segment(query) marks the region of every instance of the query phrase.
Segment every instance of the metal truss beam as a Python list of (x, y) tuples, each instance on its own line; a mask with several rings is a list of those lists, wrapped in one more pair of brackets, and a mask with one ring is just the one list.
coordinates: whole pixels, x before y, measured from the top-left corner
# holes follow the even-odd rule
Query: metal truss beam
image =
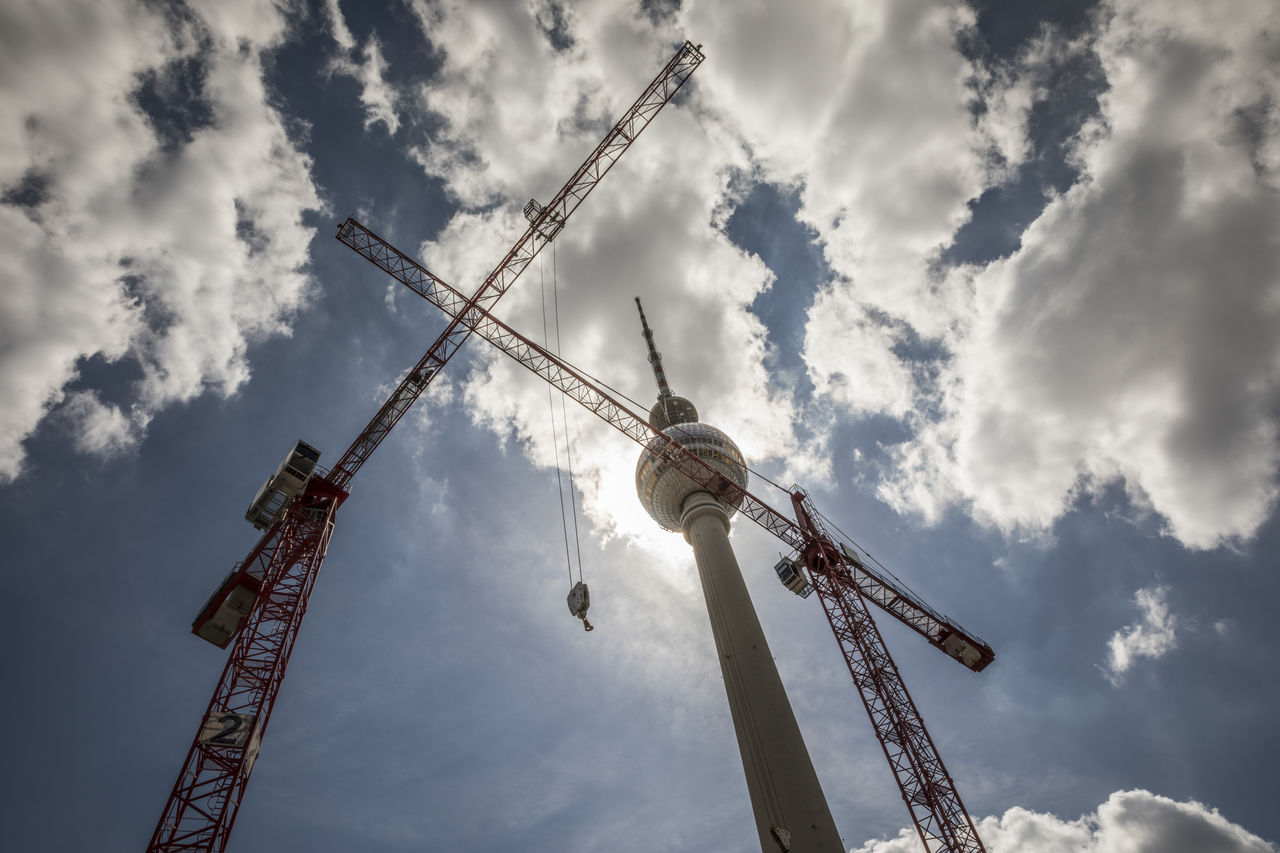
[[(800, 554), (810, 540), (803, 530), (791, 520), (652, 428), (644, 417), (636, 414), (567, 363), (477, 306), (470, 305), (453, 287), (351, 217), (340, 226), (337, 239), (450, 316), (455, 323), (470, 330), (640, 445), (669, 444), (666, 452), (680, 458), (680, 470)], [(945, 652), (943, 640), (952, 635), (960, 637), (981, 653), (970, 669), (981, 670), (995, 657), (990, 646), (934, 609), (904, 585), (865, 564), (851, 552), (850, 571), (861, 594)]]
[(532, 220), (526, 231), (469, 300), (451, 289), (451, 322), (407, 375), (331, 470), (334, 483), (344, 488), (360, 467), (471, 333), (471, 328), (461, 320), (472, 312), (488, 312), (547, 243), (556, 236), (579, 205), (679, 89), (704, 59), (699, 48), (686, 41), (673, 57), (545, 208), (533, 201), (525, 210)]
[[(470, 335), (471, 329), (455, 319), (407, 375), (326, 476), (313, 477), (308, 488), (281, 520), (264, 534), (238, 569), (263, 581), (258, 597), (236, 639), (212, 698), (148, 847), (148, 851), (221, 851), (225, 848), (303, 616), (332, 531), (334, 510), (348, 494), (350, 481), (435, 375)], [(531, 225), (469, 299), (458, 296), (457, 313), (490, 310), (547, 243), (555, 237), (579, 205), (704, 60), (700, 48), (685, 42), (546, 207), (533, 202), (527, 210)]]
[(809, 574), (861, 698), (926, 852), (985, 853), (985, 847), (935, 746), (870, 613), (841, 551), (832, 543), (804, 494), (796, 491), (792, 497), (797, 515), (810, 534), (810, 542), (803, 553)]
[(148, 853), (225, 850), (262, 737), (265, 732), (306, 607), (333, 530), (336, 510), (347, 494), (322, 477), (313, 477), (305, 493), (297, 498), (284, 516), (260, 541), (245, 564), (262, 572), (263, 584), (257, 602), (237, 636), (195, 738), (148, 847)]

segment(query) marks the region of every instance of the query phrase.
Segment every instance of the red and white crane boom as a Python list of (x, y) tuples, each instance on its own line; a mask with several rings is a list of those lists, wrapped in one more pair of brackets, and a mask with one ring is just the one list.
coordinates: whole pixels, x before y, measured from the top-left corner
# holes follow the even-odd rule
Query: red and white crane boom
[(669, 101), (703, 60), (699, 47), (686, 42), (585, 161), (545, 207), (532, 200), (523, 209), (531, 225), (470, 298), (464, 298), (452, 308), (450, 324), (407, 375), (361, 433), (332, 468), (331, 481), (343, 488), (426, 386), (437, 369), (441, 368), (471, 333), (471, 328), (460, 319), (474, 312), (488, 312), (547, 243), (563, 228), (568, 218), (659, 111)]
[[(192, 632), (204, 636), (202, 620), (230, 613), (235, 624), (223, 634), (223, 646), (234, 636), (232, 650), (148, 846), (148, 851), (221, 851), (225, 849), (317, 575), (331, 537), (337, 508), (348, 495), (351, 479), (429, 383), (471, 333), (471, 327), (452, 321), (330, 470), (317, 467), (302, 490), (223, 583), (197, 619)], [(531, 225), (471, 298), (462, 300), (459, 315), (490, 309), (549, 241), (553, 239), (576, 208), (703, 61), (701, 49), (686, 41), (545, 208), (532, 200), (524, 209)]]
[(857, 689), (925, 850), (955, 853), (986, 853), (975, 827), (886, 646), (862, 596), (851, 592), (857, 589), (846, 552), (836, 546), (803, 492), (792, 493), (793, 508), (808, 541), (801, 555)]
[[(337, 239), (445, 312), (562, 392), (641, 445), (668, 440), (650, 424), (567, 363), (487, 312), (467, 306), (456, 289), (351, 217), (339, 227)], [(995, 656), (987, 644), (934, 609), (900, 582), (863, 561), (852, 548), (841, 551), (859, 593), (974, 671), (981, 671)], [(812, 537), (805, 529), (750, 493), (736, 486), (700, 459), (680, 450), (674, 442), (669, 442), (674, 452), (684, 453), (692, 467), (684, 472), (725, 500), (798, 553), (803, 553)]]

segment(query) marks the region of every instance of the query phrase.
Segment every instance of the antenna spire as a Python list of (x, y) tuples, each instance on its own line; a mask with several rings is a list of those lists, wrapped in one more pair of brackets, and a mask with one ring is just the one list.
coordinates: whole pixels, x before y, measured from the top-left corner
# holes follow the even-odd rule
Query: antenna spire
[(656, 349), (654, 342), (654, 334), (647, 322), (639, 297), (635, 297), (635, 301), (640, 314), (643, 332), (649, 351), (649, 359), (658, 385), (659, 393), (658, 400), (650, 411), (649, 422), (656, 429), (661, 431), (675, 424), (690, 423), (698, 421), (698, 413), (693, 403), (685, 398), (674, 395), (667, 381), (660, 354)]
[(656, 349), (654, 342), (654, 334), (647, 322), (639, 297), (634, 297), (639, 312), (642, 325), (642, 334), (646, 341), (649, 353), (648, 359), (652, 366), (659, 390), (659, 398), (672, 397), (672, 392), (666, 378), (660, 354)]

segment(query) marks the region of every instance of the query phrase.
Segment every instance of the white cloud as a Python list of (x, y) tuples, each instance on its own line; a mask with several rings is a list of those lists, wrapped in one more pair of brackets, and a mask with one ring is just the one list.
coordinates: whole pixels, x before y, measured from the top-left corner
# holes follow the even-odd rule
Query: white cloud
[[(882, 411), (902, 417), (915, 400), (915, 379), (893, 351), (909, 328), (925, 336), (941, 336), (963, 313), (964, 288), (936, 281), (930, 267), (969, 215), (968, 205), (1026, 154), (1021, 131), (1030, 97), (1028, 84), (1001, 77), (963, 57), (957, 38), (974, 24), (971, 10), (961, 4), (931, 1), (854, 3), (832, 2), (806, 4), (803, 12), (777, 4), (690, 3), (683, 15), (688, 31), (707, 33), (709, 61), (702, 81), (710, 106), (745, 139), (768, 179), (800, 187), (800, 219), (815, 230), (836, 279), (820, 290), (809, 312), (803, 355), (816, 390), (855, 412)], [(981, 90), (985, 92), (986, 112), (976, 120), (971, 109)]]
[[(563, 268), (577, 275), (566, 300), (580, 309), (565, 324), (575, 330), (572, 361), (627, 371), (647, 396), (643, 365), (625, 345), (634, 329), (625, 309), (630, 294), (691, 307), (680, 316), (717, 318), (709, 329), (658, 324), (673, 370), (685, 364), (688, 378), (679, 390), (696, 400), (711, 419), (727, 425), (752, 459), (789, 459), (792, 475), (818, 481), (827, 474), (821, 436), (803, 449), (792, 432), (793, 401), (768, 385), (763, 328), (747, 308), (758, 292), (775, 284), (769, 272), (728, 245), (719, 229), (738, 189), (729, 180), (745, 173), (801, 187), (801, 219), (818, 230), (839, 281), (824, 289), (811, 312), (805, 353), (818, 390), (858, 411), (910, 412), (916, 377), (892, 352), (907, 330), (941, 335), (965, 312), (965, 286), (941, 286), (929, 269), (968, 214), (968, 203), (1025, 156), (1024, 124), (1032, 83), (978, 67), (961, 55), (956, 38), (973, 23), (967, 8), (951, 3), (816, 4), (799, 10), (696, 2), (680, 9), (678, 33), (702, 39), (709, 59), (694, 78), (698, 122), (662, 116), (664, 143), (640, 142), (620, 167), (618, 196), (591, 199), (589, 221), (572, 223), (558, 245)], [(423, 107), (444, 120), (444, 129), (414, 155), (463, 205), (482, 208), (502, 199), (510, 211), (530, 195), (547, 194), (632, 97), (641, 70), (656, 63), (641, 47), (672, 38), (633, 10), (608, 3), (578, 4), (567, 22), (568, 48), (544, 36), (537, 10), (517, 5), (419, 2), (413, 4), (428, 37), (444, 50), (444, 67), (423, 92)], [(501, 253), (497, 243), (481, 256), (475, 231), (450, 228), (426, 253), (427, 263), (448, 278), (459, 251), (473, 258), (466, 272), (475, 275)], [(513, 416), (510, 368), (501, 365), (470, 396), (493, 425)], [(527, 284), (500, 309), (518, 328), (538, 328), (538, 315)], [(531, 390), (516, 419), (527, 438), (541, 418), (540, 392)], [(981, 120), (970, 109), (980, 90), (989, 101)], [(455, 223), (495, 217), (492, 207), (479, 214), (460, 213)], [(880, 74), (890, 56), (897, 73)], [(545, 465), (551, 453), (532, 451)]]
[(105, 456), (132, 448), (139, 441), (147, 423), (139, 423), (129, 417), (120, 407), (103, 403), (94, 392), (76, 391), (67, 395), (61, 414), (71, 421), (76, 432), (74, 445), (83, 452)]
[[(1217, 810), (1195, 801), (1180, 802), (1142, 790), (1116, 791), (1094, 812), (1073, 820), (1063, 820), (1052, 814), (1035, 812), (1019, 807), (1010, 808), (1002, 817), (987, 817), (978, 822), (978, 832), (990, 853), (1208, 853), (1275, 853), (1277, 847), (1224, 818)], [(914, 829), (904, 829), (895, 839), (868, 842), (853, 853), (916, 853), (920, 843)]]
[[(306, 158), (291, 142), (262, 82), (262, 54), (285, 36), (285, 20), (274, 3), (195, 3), (185, 16), (138, 3), (64, 3), (54, 13), (46, 3), (5, 4), (0, 25), (0, 87), (6, 95), (0, 126), (0, 175), (7, 202), (0, 206), (0, 332), (6, 344), (0, 359), (0, 479), (13, 479), (24, 465), (23, 441), (62, 399), (85, 359), (135, 362), (139, 372), (123, 403), (105, 406), (91, 390), (76, 394), (66, 416), (76, 421), (80, 448), (105, 454), (131, 445), (156, 411), (209, 390), (232, 394), (250, 375), (244, 352), (251, 341), (284, 332), (308, 282), (304, 269), (311, 232), (300, 224), (303, 211), (320, 207)], [(156, 119), (139, 106), (139, 98), (168, 99), (171, 114), (186, 116), (187, 126)]]
[(345, 51), (350, 51), (356, 48), (356, 42), (346, 23), (341, 11), (339, 0), (325, 0), (324, 13), (329, 25), (331, 35), (339, 47)]
[[(542, 315), (539, 282), (557, 280), (565, 357), (649, 405), (655, 394), (632, 297), (640, 295), (666, 355), (668, 374), (677, 392), (694, 399), (707, 420), (724, 425), (753, 461), (785, 457), (795, 469), (824, 474), (825, 462), (802, 451), (792, 432), (790, 394), (771, 387), (765, 368), (765, 328), (747, 308), (773, 277), (760, 261), (733, 246), (721, 230), (732, 179), (752, 166), (737, 135), (699, 113), (696, 87), (693, 104), (665, 109), (568, 226), (496, 311), (512, 325), (541, 341)], [(418, 159), (457, 199), (480, 210), (462, 210), (422, 253), (428, 267), (466, 292), (475, 287), (526, 225), (518, 211), (529, 196), (550, 197), (667, 59), (678, 40), (652, 31), (636, 9), (611, 3), (578, 4), (565, 25), (573, 46), (559, 50), (545, 34), (535, 11), (512, 4), (466, 5), (416, 4), (432, 41), (444, 47), (444, 68), (424, 94), (424, 107), (445, 120), (445, 132), (417, 149)], [(639, 449), (591, 418), (571, 413), (575, 465), (586, 511), (600, 534), (636, 537), (664, 554), (684, 551), (683, 543), (657, 529), (635, 502), (633, 472)], [(539, 465), (554, 465), (545, 387), (503, 357), (486, 355), (485, 367), (466, 386), (466, 399), (478, 421), (504, 436), (513, 429), (526, 453)]]
[(1168, 534), (1190, 547), (1208, 548), (1253, 536), (1275, 505), (1280, 444), (1274, 406), (1280, 380), (1280, 227), (1280, 110), (1280, 79), (1269, 35), (1280, 22), (1274, 3), (1244, 1), (1210, 9), (1176, 3), (1110, 3), (1092, 46), (1108, 83), (1099, 115), (1084, 128), (1071, 151), (1081, 179), (1064, 195), (1051, 200), (1013, 255), (976, 272), (947, 342), (954, 353), (940, 375), (941, 419), (920, 423), (916, 438), (896, 449), (897, 468), (881, 490), (893, 505), (934, 517), (948, 504), (966, 505), (976, 517), (1007, 532), (1047, 530), (1077, 496), (1121, 480), (1133, 502), (1161, 514)]
[(610, 2), (580, 3), (569, 20), (576, 41), (568, 50), (559, 51), (545, 34), (538, 8), (531, 4), (438, 2), (410, 0), (425, 36), (444, 53), (444, 65), (421, 92), (421, 106), (446, 122), (433, 138), (412, 151), (429, 174), (445, 178), (450, 192), (466, 207), (480, 207), (502, 199), (524, 199), (541, 191), (548, 195), (566, 179), (565, 166), (588, 152), (647, 81), (648, 69), (656, 70), (669, 55), (665, 45), (632, 10)]
[[(809, 312), (803, 354), (822, 407), (895, 416), (915, 428), (913, 439), (896, 447), (881, 495), (898, 509), (936, 518), (952, 504), (1022, 540), (1044, 539), (1074, 499), (1120, 479), (1139, 510), (1155, 510), (1183, 543), (1200, 548), (1251, 535), (1274, 505), (1278, 444), (1271, 410), (1280, 358), (1275, 325), (1277, 250), (1262, 237), (1277, 223), (1274, 73), (1262, 36), (1271, 6), (1242, 4), (1230, 27), (1215, 27), (1170, 4), (1117, 7), (1092, 38), (1067, 44), (1043, 34), (1010, 67), (988, 67), (964, 57), (957, 44), (974, 26), (971, 9), (949, 2), (809, 4), (802, 13), (765, 4), (685, 3), (672, 21), (650, 22), (637, 8), (604, 2), (577, 4), (552, 40), (544, 6), (415, 1), (411, 6), (445, 63), (412, 106), (442, 119), (442, 128), (411, 153), (465, 207), (427, 255), (428, 265), (455, 263), (464, 291), (487, 270), (522, 224), (516, 212), (526, 197), (548, 195), (630, 99), (643, 70), (661, 61), (650, 48), (679, 33), (702, 38), (708, 55), (682, 119), (662, 116), (663, 149), (646, 151), (647, 137), (620, 164), (617, 195), (597, 196), (558, 241), (566, 300), (575, 305), (572, 359), (584, 365), (622, 365), (629, 318), (616, 310), (634, 292), (704, 310), (721, 328), (658, 330), (670, 353), (696, 339), (702, 353), (679, 352), (696, 373), (682, 392), (751, 424), (734, 434), (756, 453), (797, 458), (796, 469), (822, 477), (819, 443), (801, 449), (781, 411), (793, 407), (763, 376), (764, 336), (747, 306), (763, 288), (788, 286), (751, 259), (737, 258), (718, 230), (747, 174), (798, 188), (801, 220), (816, 231), (834, 278), (820, 289)], [(1046, 96), (1047, 68), (1093, 49), (1110, 85), (1100, 113), (1071, 150), (1083, 177), (1023, 234), (1019, 252), (985, 267), (945, 266), (940, 259), (982, 192), (1010, 177), (1029, 151), (1028, 109)], [(526, 283), (499, 310), (521, 328), (538, 328), (539, 314)], [(505, 401), (484, 417), (512, 418), (511, 395), (493, 384), (481, 398)], [(919, 341), (945, 354), (903, 357)]]
[(1133, 600), (1142, 613), (1142, 621), (1117, 631), (1108, 642), (1108, 658), (1103, 672), (1116, 687), (1121, 683), (1126, 672), (1142, 657), (1157, 659), (1175, 648), (1177, 619), (1169, 613), (1167, 605), (1167, 589), (1159, 585), (1138, 590)]
[(376, 33), (369, 36), (363, 45), (359, 45), (347, 25), (341, 11), (338, 0), (326, 0), (324, 11), (331, 35), (341, 51), (330, 63), (330, 71), (355, 79), (361, 86), (360, 100), (365, 112), (365, 128), (370, 128), (380, 121), (392, 136), (399, 130), (399, 116), (397, 108), (400, 93), (384, 79), (387, 66)]

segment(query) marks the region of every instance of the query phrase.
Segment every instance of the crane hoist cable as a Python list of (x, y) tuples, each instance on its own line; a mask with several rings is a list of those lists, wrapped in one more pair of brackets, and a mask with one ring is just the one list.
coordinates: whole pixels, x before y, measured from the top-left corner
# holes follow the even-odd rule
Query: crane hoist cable
[[(560, 394), (562, 424), (564, 428), (567, 470), (569, 481), (570, 512), (574, 527), (574, 540), (579, 572), (579, 582), (583, 581), (583, 567), (578, 520), (578, 513), (576, 509), (576, 496), (569, 430), (567, 422), (567, 412), (564, 395)], [(556, 344), (555, 354), (561, 357), (560, 328), (560, 318), (558, 306), (558, 277), (556, 255), (556, 247), (553, 242), (552, 247), (553, 277), (553, 303), (554, 307)]]
[[(556, 461), (556, 475), (560, 501), (560, 513), (565, 547), (566, 563), (571, 588), (567, 598), (567, 604), (571, 614), (583, 621), (585, 631), (592, 631), (593, 627), (586, 617), (590, 602), (588, 589), (583, 579), (580, 539), (577, 516), (571, 453), (566, 411), (562, 397), (561, 410), (565, 440), (565, 453), (568, 470), (571, 513), (574, 521), (574, 536), (578, 562), (578, 582), (574, 582), (572, 559), (569, 543), (567, 521), (565, 516), (564, 477), (560, 462), (559, 440), (552, 386), (548, 385), (548, 399), (554, 449)], [(545, 265), (540, 257), (539, 264), (544, 347), (550, 348), (545, 280)], [(560, 348), (558, 300), (558, 278), (555, 260), (555, 247), (553, 242), (552, 248), (553, 262), (553, 300), (556, 329), (556, 342), (555, 351), (558, 356)]]

